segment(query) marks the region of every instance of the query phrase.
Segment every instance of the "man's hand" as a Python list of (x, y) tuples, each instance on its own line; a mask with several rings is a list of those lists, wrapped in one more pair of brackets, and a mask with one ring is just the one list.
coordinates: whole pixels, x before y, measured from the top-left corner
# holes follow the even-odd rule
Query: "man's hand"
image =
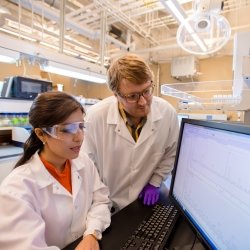
[(154, 205), (159, 199), (159, 195), (160, 193), (159, 188), (152, 185), (148, 183), (142, 190), (139, 196), (140, 199), (143, 198), (143, 204), (146, 205)]

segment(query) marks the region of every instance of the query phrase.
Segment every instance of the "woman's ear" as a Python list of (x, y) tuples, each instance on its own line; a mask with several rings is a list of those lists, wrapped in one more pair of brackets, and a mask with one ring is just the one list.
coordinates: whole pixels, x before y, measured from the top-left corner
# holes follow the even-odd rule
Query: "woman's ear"
[(46, 142), (46, 138), (42, 129), (40, 128), (35, 128), (34, 131), (36, 135), (42, 142), (44, 145)]

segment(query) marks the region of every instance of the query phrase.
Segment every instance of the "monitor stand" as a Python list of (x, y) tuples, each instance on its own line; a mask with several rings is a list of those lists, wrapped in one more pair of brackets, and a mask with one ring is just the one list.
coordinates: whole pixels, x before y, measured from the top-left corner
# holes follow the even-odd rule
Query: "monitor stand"
[(172, 249), (175, 250), (206, 250), (202, 244), (203, 243), (198, 242), (194, 244), (194, 246), (191, 244), (186, 245), (182, 246), (177, 246)]
[[(195, 234), (187, 220), (182, 216), (178, 219), (178, 220), (173, 231), (172, 232), (168, 241), (165, 247), (165, 249), (172, 250), (206, 250), (206, 249), (203, 244), (199, 241), (199, 238), (195, 236)], [(193, 244), (194, 240), (196, 241), (194, 245)]]

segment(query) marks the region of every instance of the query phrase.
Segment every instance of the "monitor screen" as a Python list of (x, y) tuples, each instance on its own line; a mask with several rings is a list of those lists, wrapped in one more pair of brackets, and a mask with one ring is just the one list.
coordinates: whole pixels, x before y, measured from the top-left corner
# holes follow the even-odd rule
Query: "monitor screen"
[(22, 81), (21, 84), (21, 90), (22, 92), (33, 93), (41, 93), (42, 91), (42, 83), (38, 82), (24, 81)]
[(14, 98), (29, 99), (33, 99), (40, 93), (53, 90), (52, 89), (52, 82), (44, 80), (34, 79), (26, 77), (20, 76), (12, 76), (4, 79), (4, 83), (2, 91), (2, 97)]
[(250, 223), (250, 127), (240, 125), (207, 121), (183, 119), (181, 125), (179, 141), (170, 192), (170, 196), (199, 235), (210, 249), (250, 249), (250, 239), (249, 235)]

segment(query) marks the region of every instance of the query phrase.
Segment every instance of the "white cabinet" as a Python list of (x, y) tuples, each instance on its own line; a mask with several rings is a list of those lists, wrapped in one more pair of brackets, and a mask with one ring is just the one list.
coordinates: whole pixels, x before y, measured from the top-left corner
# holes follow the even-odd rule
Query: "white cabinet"
[(20, 157), (21, 156), (14, 156), (16, 157), (12, 157), (4, 158), (0, 159), (0, 185), (1, 183), (6, 176), (11, 172), (14, 167), (15, 164)]
[(16, 147), (12, 145), (7, 145), (3, 146), (0, 146), (0, 184), (4, 178), (9, 174), (14, 167), (15, 164), (21, 156), (23, 152), (23, 148), (19, 147)]

